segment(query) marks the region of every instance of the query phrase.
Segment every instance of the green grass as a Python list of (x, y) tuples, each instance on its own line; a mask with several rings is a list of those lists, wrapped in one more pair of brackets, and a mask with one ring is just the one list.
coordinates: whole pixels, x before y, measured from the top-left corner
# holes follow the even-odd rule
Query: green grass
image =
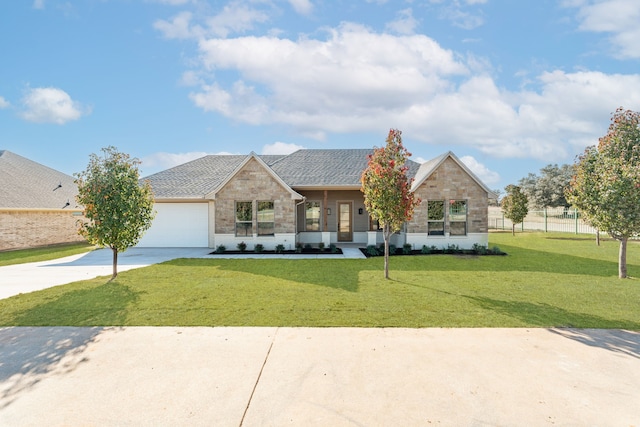
[[(512, 236), (508, 233), (491, 233), (490, 246), (496, 245), (510, 255), (481, 257), (448, 255), (400, 256), (391, 258), (390, 282), (383, 279), (383, 257), (360, 260), (284, 260), (180, 259), (149, 267), (120, 273), (116, 281), (109, 282), (107, 277), (57, 287), (0, 301), (0, 325), (66, 325), (83, 326), (106, 325), (302, 326), (413, 327), (559, 327), (640, 329), (640, 281), (634, 278), (623, 280), (617, 278), (617, 241), (604, 241), (599, 248), (593, 238), (568, 234), (523, 233)], [(629, 276), (640, 277), (640, 245), (632, 242), (628, 250)]]
[(73, 243), (71, 244), (63, 244), (31, 249), (8, 251), (0, 252), (0, 266), (34, 262), (45, 261), (64, 257), (86, 252), (91, 250), (95, 247), (87, 243)]

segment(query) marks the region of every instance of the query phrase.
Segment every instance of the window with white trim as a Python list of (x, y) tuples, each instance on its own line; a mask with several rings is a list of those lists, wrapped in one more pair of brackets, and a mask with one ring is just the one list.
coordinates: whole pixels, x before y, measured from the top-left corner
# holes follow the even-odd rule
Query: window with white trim
[(427, 226), (428, 235), (437, 235), (444, 236), (444, 219), (445, 214), (444, 207), (444, 200), (428, 200), (427, 203), (427, 215), (428, 219)]
[(305, 231), (320, 231), (320, 223), (321, 207), (320, 202), (316, 201), (305, 202)]
[(235, 204), (235, 220), (236, 236), (247, 237), (253, 237), (253, 224), (252, 220), (253, 216), (253, 203), (250, 201), (237, 201)]
[(275, 220), (274, 209), (274, 201), (257, 201), (257, 236), (274, 236), (274, 224)]
[(467, 200), (449, 200), (449, 228), (451, 236), (463, 236), (467, 235)]

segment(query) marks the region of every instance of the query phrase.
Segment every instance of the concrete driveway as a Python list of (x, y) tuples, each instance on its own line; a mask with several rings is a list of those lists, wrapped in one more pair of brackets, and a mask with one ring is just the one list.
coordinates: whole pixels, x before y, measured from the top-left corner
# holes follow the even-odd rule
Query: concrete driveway
[[(33, 263), (19, 264), (0, 267), (0, 299), (7, 298), (14, 295), (35, 291), (50, 287), (101, 276), (112, 276), (112, 251), (108, 249), (100, 249), (93, 251), (54, 260)], [(118, 272), (150, 265), (178, 258), (193, 258), (206, 257), (212, 250), (207, 248), (133, 248), (118, 254)]]
[(640, 335), (636, 332), (599, 330), (489, 329), (220, 328), (136, 327), (130, 328), (0, 328), (0, 426), (426, 426), (431, 425), (454, 426), (640, 426)]

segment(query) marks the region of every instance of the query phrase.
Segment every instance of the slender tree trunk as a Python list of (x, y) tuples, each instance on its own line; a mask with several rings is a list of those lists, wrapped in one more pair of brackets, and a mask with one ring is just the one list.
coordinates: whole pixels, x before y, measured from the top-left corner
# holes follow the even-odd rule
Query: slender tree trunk
[(619, 278), (622, 279), (627, 278), (627, 266), (626, 262), (627, 242), (628, 238), (623, 236), (620, 240), (619, 257)]
[(597, 246), (600, 246), (600, 234), (599, 230), (596, 230), (596, 240)]
[(388, 224), (385, 224), (383, 233), (384, 239), (385, 248), (384, 263), (384, 271), (385, 279), (389, 279), (389, 245), (390, 233), (389, 231), (390, 229)]
[(515, 236), (515, 225), (512, 221), (512, 235)]
[(111, 280), (113, 280), (116, 278), (117, 274), (117, 266), (118, 256), (118, 252), (117, 248), (112, 248), (113, 258), (113, 271)]

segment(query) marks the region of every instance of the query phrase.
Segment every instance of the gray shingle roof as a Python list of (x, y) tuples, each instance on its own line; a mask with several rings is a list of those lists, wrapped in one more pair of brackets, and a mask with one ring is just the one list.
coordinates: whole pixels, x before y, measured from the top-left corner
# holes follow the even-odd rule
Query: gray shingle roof
[[(0, 208), (31, 208), (48, 209), (77, 208), (75, 199), (78, 190), (73, 177), (55, 170), (6, 150), (0, 150), (0, 181), (2, 185), (0, 189)], [(70, 206), (65, 206), (68, 201)]]
[[(367, 155), (372, 153), (373, 149), (301, 149), (289, 155), (276, 156), (272, 155), (259, 156), (276, 174), (294, 190), (298, 187), (345, 187), (360, 188), (360, 175), (367, 165)], [(146, 177), (151, 183), (156, 198), (201, 198), (217, 188), (242, 162), (248, 156), (228, 155), (210, 155)], [(421, 165), (409, 159), (407, 164), (409, 168), (408, 175), (413, 178)]]

